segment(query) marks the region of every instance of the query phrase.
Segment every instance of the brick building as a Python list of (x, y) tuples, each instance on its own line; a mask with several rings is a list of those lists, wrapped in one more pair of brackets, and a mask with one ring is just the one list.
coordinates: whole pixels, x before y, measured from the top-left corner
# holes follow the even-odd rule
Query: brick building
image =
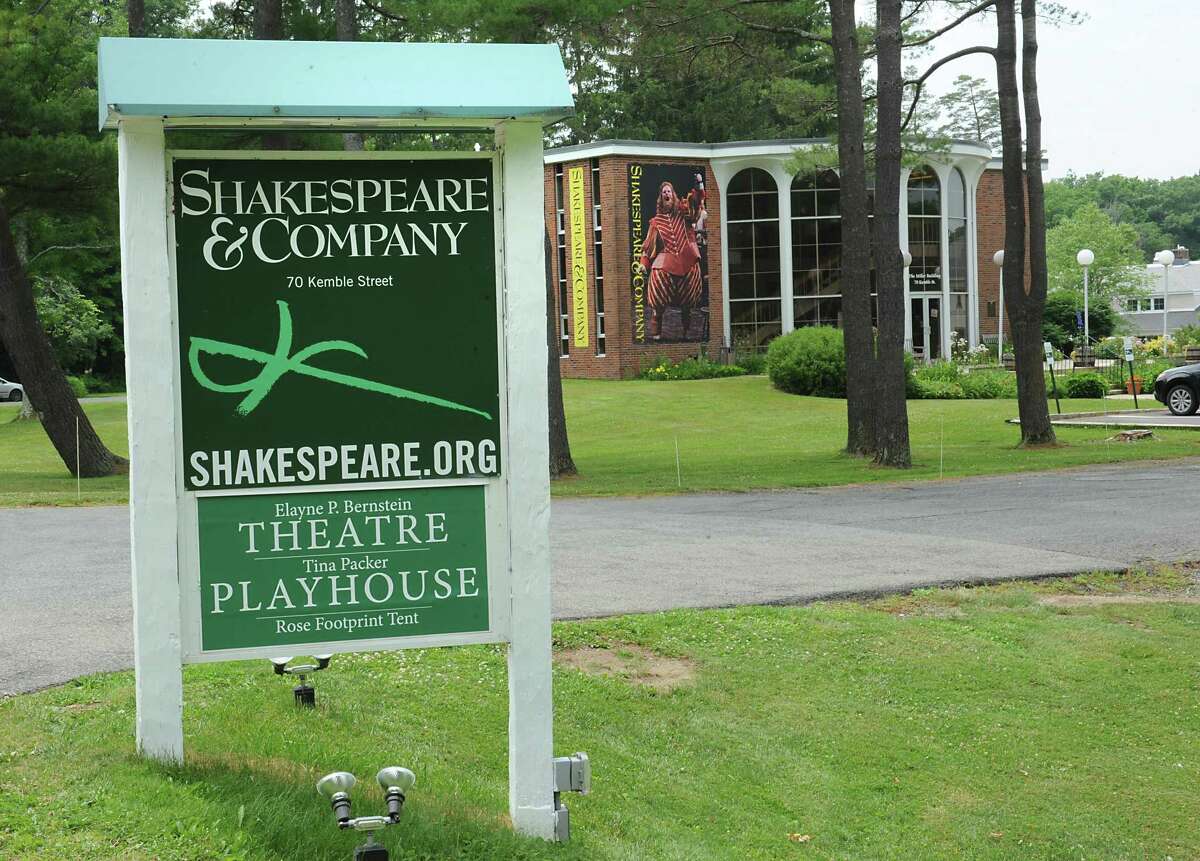
[[(818, 143), (809, 139), (698, 144), (612, 140), (548, 150), (545, 157), (545, 218), (549, 233), (564, 377), (630, 378), (660, 357), (678, 359), (699, 354), (763, 348), (775, 336), (803, 325), (841, 325), (839, 181), (835, 171), (795, 174), (789, 168), (793, 150)], [(996, 338), (999, 274), (991, 255), (1003, 245), (1003, 201), (1000, 165), (986, 145), (960, 140), (921, 167), (903, 171), (900, 244), (914, 257), (906, 275), (906, 329), (909, 348), (921, 360), (947, 355), (954, 336), (974, 346)], [(656, 217), (660, 192), (666, 196), (663, 208), (677, 215)]]

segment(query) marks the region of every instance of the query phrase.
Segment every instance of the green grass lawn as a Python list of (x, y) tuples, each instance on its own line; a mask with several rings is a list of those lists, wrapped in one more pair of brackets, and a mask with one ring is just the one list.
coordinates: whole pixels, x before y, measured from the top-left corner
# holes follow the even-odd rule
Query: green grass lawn
[[(1003, 473), (1122, 461), (1200, 455), (1200, 432), (1155, 430), (1155, 439), (1131, 443), (1107, 443), (1114, 431), (1101, 428), (1058, 428), (1059, 447), (1029, 450), (1017, 447), (1018, 428), (1004, 423), (1018, 412), (1014, 401), (909, 401), (915, 468), (904, 472), (880, 468), (840, 453), (845, 441), (845, 402), (840, 400), (791, 396), (774, 390), (764, 376), (688, 382), (604, 381), (566, 380), (564, 393), (572, 450), (581, 475), (554, 483), (555, 495), (617, 495), (816, 486)], [(7, 422), (13, 408), (0, 409), (0, 505), (77, 504), (75, 485), (38, 425)], [(126, 453), (125, 403), (84, 404), (103, 438), (119, 453)], [(83, 482), (83, 504), (122, 503), (128, 499), (125, 476)], [(1098, 411), (1106, 408), (1103, 400), (1064, 400), (1064, 411)], [(1108, 401), (1109, 409), (1129, 409), (1132, 403)], [(676, 472), (676, 440), (679, 448), (679, 478)]]
[[(581, 475), (554, 484), (557, 495), (645, 494), (684, 491), (798, 487), (1004, 473), (1131, 460), (1200, 455), (1200, 432), (1155, 430), (1155, 440), (1132, 443), (1108, 443), (1114, 430), (1099, 428), (1055, 428), (1061, 446), (1049, 449), (1019, 449), (1019, 429), (1004, 422), (1018, 414), (1015, 400), (908, 401), (914, 468), (907, 472), (878, 468), (861, 459), (845, 456), (845, 401), (787, 395), (772, 388), (764, 376), (686, 382), (564, 380), (564, 397), (572, 452)], [(1102, 411), (1107, 404), (1101, 400), (1063, 400), (1063, 412)], [(1132, 402), (1108, 401), (1109, 410), (1132, 409)], [(678, 441), (681, 484), (677, 481), (675, 450)]]
[[(76, 480), (69, 473), (38, 422), (13, 420), (18, 413), (16, 405), (0, 408), (0, 506), (100, 504), (125, 504), (128, 500), (128, 475), (120, 475), (96, 479), (86, 479), (79, 483), (81, 495), (76, 496)], [(103, 440), (112, 450), (122, 455), (128, 455), (125, 402), (88, 403), (85, 399), (83, 408)]]
[[(1179, 600), (1200, 590), (1187, 571), (1149, 575), (1091, 575), (1070, 580), (920, 592), (866, 603), (838, 602), (799, 607), (676, 612), (555, 625), (556, 652), (601, 647), (690, 662), (694, 676), (669, 692), (642, 685), (639, 671), (598, 676), (560, 664), (555, 672), (556, 751), (588, 750), (594, 765), (593, 795), (569, 798), (574, 841), (562, 847), (514, 837), (506, 828), (506, 687), (503, 649), (476, 647), (341, 656), (317, 680), (318, 708), (310, 713), (291, 706), (290, 683), (273, 675), (267, 662), (193, 666), (185, 670), (186, 765), (167, 769), (136, 759), (133, 750), (134, 699), (131, 673), (106, 674), (0, 703), (0, 857), (99, 859), (347, 859), (357, 837), (339, 832), (313, 784), (322, 773), (347, 768), (370, 786), (356, 793), (356, 813), (379, 812), (383, 803), (371, 777), (384, 764), (406, 764), (419, 776), (402, 824), (383, 835), (399, 859), (547, 859), (638, 861), (649, 859), (1192, 859), (1200, 857), (1196, 794), (1200, 781), (1200, 604)], [(1063, 592), (1128, 600), (1124, 590), (1154, 590), (1147, 602), (1065, 606), (1045, 603)]]

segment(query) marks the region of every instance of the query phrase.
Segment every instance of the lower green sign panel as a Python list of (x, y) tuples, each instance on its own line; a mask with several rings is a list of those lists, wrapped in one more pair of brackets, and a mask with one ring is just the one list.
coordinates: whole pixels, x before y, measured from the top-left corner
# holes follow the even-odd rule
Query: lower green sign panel
[(477, 486), (200, 497), (198, 501), (202, 647), (205, 651), (487, 631), (489, 626), (484, 487)]

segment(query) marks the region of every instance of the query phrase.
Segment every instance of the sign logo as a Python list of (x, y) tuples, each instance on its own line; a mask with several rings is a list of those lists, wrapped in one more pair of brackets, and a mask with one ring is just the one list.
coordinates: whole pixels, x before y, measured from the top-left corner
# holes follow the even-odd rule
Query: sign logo
[[(293, 328), (290, 309), (287, 301), (277, 300), (279, 323), (277, 343), (273, 353), (267, 353), (248, 347), (201, 337), (191, 337), (187, 361), (198, 384), (211, 391), (221, 393), (247, 393), (235, 409), (239, 415), (247, 416), (260, 404), (280, 378), (292, 372), (354, 388), (474, 414), (490, 421), (491, 414), (463, 404), (415, 391), (307, 365), (306, 361), (325, 352), (344, 351), (367, 360), (367, 353), (356, 344), (343, 340), (319, 341), (291, 355)], [(200, 359), (202, 354), (223, 355), (261, 364), (263, 368), (258, 375), (240, 383), (224, 384), (215, 382), (202, 369)]]

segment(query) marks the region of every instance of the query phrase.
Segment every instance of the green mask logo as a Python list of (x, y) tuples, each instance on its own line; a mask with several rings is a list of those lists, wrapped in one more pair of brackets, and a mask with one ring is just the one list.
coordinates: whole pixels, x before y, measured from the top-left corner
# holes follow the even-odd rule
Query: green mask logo
[[(243, 346), (201, 337), (191, 337), (188, 358), (192, 374), (200, 385), (211, 391), (222, 393), (247, 393), (235, 409), (239, 415), (248, 415), (256, 409), (279, 379), (292, 372), (354, 388), (473, 414), (491, 420), (489, 413), (455, 402), (407, 389), (307, 365), (306, 361), (322, 353), (336, 351), (348, 352), (367, 360), (367, 354), (358, 345), (342, 340), (319, 341), (289, 356), (292, 344), (292, 320), (288, 302), (277, 300), (279, 315), (279, 331), (275, 352), (269, 353)], [(261, 364), (263, 369), (255, 376), (241, 383), (223, 384), (215, 382), (201, 369), (200, 354), (223, 355)]]

